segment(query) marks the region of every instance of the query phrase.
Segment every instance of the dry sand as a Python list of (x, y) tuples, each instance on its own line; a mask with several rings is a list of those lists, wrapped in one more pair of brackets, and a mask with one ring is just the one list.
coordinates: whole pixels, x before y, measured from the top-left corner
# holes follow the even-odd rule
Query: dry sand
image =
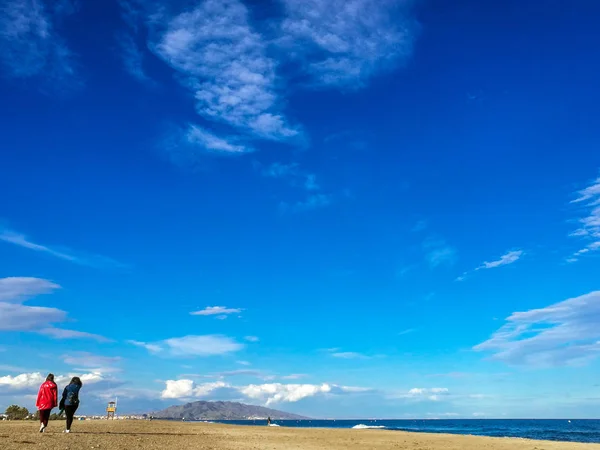
[(145, 449), (167, 449), (184, 450), (188, 449), (239, 450), (253, 449), (284, 450), (314, 450), (319, 449), (338, 450), (345, 449), (368, 450), (400, 449), (423, 450), (600, 450), (600, 444), (586, 444), (525, 440), (520, 439), (413, 433), (379, 430), (327, 429), (303, 429), (216, 425), (212, 424), (153, 421), (118, 420), (114, 421), (84, 421), (74, 423), (71, 435), (61, 433), (65, 422), (51, 421), (46, 433), (39, 433), (37, 424), (31, 421), (23, 422), (0, 422), (0, 450), (26, 449), (71, 450), (98, 449), (114, 450)]

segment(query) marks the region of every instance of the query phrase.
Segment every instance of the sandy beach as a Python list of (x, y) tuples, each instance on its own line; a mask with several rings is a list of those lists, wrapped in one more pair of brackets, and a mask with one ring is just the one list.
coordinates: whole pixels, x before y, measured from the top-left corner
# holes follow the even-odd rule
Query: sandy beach
[(62, 434), (63, 422), (50, 422), (47, 432), (42, 434), (37, 432), (37, 424), (33, 422), (0, 422), (0, 449), (12, 450), (29, 448), (55, 450), (108, 449), (116, 450), (135, 449), (173, 449), (182, 450), (191, 449), (232, 450), (236, 449), (303, 450), (329, 449), (384, 450), (390, 449), (425, 450), (590, 450), (600, 450), (600, 444), (588, 444), (526, 440), (520, 439), (413, 433), (378, 430), (322, 429), (301, 429), (233, 426), (210, 424), (155, 421), (88, 421), (75, 423), (71, 434)]

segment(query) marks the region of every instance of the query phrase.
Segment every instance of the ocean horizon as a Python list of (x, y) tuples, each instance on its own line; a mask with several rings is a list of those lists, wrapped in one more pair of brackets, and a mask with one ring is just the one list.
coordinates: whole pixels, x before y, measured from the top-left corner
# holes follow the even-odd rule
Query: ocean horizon
[[(413, 432), (440, 433), (497, 437), (588, 443), (600, 443), (600, 419), (439, 419), (431, 418), (429, 419), (390, 419), (296, 420), (273, 420), (273, 424), (283, 427), (306, 428), (372, 429)], [(259, 426), (265, 425), (265, 420), (216, 420), (210, 422), (234, 425)]]

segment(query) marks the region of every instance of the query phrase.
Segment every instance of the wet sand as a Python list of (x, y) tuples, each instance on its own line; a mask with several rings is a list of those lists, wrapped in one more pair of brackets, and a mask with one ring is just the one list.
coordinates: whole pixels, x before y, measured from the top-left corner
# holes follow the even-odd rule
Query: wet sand
[(291, 428), (232, 426), (211, 424), (155, 421), (118, 420), (114, 421), (84, 421), (74, 423), (71, 434), (63, 434), (64, 421), (51, 421), (46, 433), (38, 433), (39, 425), (31, 421), (0, 422), (0, 449), (7, 450), (25, 449), (58, 450), (104, 449), (109, 450), (152, 449), (254, 450), (258, 449), (279, 450), (315, 450), (319, 449), (338, 450), (385, 450), (389, 449), (426, 450), (600, 450), (600, 444), (589, 444), (541, 441), (507, 438), (497, 438), (438, 434), (410, 433), (380, 430), (322, 429), (297, 429)]

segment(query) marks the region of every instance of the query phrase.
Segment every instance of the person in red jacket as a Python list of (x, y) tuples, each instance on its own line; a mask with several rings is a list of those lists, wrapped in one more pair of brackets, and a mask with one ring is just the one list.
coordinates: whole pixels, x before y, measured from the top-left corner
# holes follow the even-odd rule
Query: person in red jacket
[(51, 411), (54, 407), (58, 406), (57, 395), (57, 386), (54, 381), (54, 375), (49, 373), (44, 383), (40, 386), (37, 398), (36, 405), (39, 411), (40, 423), (40, 428), (39, 432), (42, 433), (47, 426)]

